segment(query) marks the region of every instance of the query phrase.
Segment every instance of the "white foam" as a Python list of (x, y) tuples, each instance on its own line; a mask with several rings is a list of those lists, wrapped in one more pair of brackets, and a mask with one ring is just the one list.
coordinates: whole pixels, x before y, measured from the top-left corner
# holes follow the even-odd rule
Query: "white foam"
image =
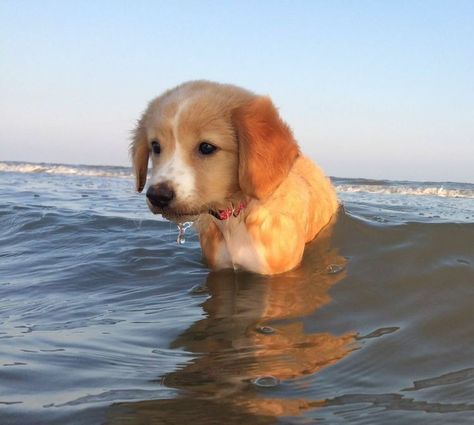
[(43, 164), (12, 162), (0, 162), (0, 172), (33, 173), (42, 173), (62, 175), (71, 175), (97, 177), (133, 177), (131, 170), (125, 167), (108, 167), (77, 165)]
[(340, 184), (335, 186), (337, 191), (343, 193), (363, 193), (384, 194), (389, 195), (394, 194), (401, 195), (432, 196), (454, 198), (474, 198), (474, 190), (468, 189), (452, 188), (448, 188), (441, 186), (436, 187), (430, 186), (423, 186), (421, 183), (420, 186), (390, 185), (360, 185)]
[[(372, 184), (367, 184), (367, 181), (363, 179), (355, 179), (360, 181), (351, 183), (351, 179), (342, 179), (334, 178), (333, 182), (338, 193), (362, 193), (386, 195), (402, 195), (427, 196), (449, 198), (459, 198), (474, 199), (474, 185), (461, 183), (428, 183), (384, 181), (371, 181)], [(134, 177), (129, 167), (74, 165), (39, 163), (0, 161), (0, 172), (31, 173), (42, 173), (54, 175), (62, 175), (96, 177), (107, 177), (130, 178)]]

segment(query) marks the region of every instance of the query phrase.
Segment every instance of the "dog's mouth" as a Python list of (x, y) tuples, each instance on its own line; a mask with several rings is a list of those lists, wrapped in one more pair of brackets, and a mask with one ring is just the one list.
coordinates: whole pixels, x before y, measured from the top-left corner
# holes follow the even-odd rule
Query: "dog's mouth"
[(163, 210), (165, 211), (160, 212), (161, 215), (168, 220), (177, 224), (180, 223), (188, 222), (192, 222), (196, 221), (200, 213), (190, 212), (186, 212), (167, 210)]
[(152, 204), (147, 200), (148, 207), (153, 214), (160, 214), (166, 219), (172, 222), (177, 223), (181, 223), (193, 221), (197, 219), (199, 215), (208, 211), (200, 211), (196, 209), (190, 210), (180, 210), (168, 207), (158, 207)]
[(245, 208), (246, 203), (242, 201), (238, 203), (230, 203), (230, 206), (224, 206), (227, 204), (222, 204), (223, 206), (212, 208), (209, 205), (205, 206), (186, 209), (176, 208), (168, 207), (170, 206), (160, 207), (153, 205), (147, 198), (147, 203), (150, 210), (153, 214), (160, 214), (166, 219), (176, 224), (196, 221), (201, 214), (209, 214), (220, 220), (225, 220), (233, 216), (238, 216), (241, 211)]

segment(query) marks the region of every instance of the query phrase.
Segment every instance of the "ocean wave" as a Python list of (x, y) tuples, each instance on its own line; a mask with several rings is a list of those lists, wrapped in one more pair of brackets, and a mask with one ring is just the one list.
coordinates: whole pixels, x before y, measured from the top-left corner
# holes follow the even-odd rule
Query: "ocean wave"
[(335, 187), (338, 192), (345, 193), (363, 193), (395, 195), (406, 195), (427, 196), (431, 196), (453, 198), (469, 198), (474, 199), (474, 188), (462, 187), (460, 186), (472, 186), (474, 185), (461, 184), (457, 187), (447, 187), (442, 185), (438, 186), (428, 186), (421, 184), (416, 186), (402, 185), (392, 185), (386, 184), (382, 185), (368, 184), (336, 184)]
[(131, 169), (127, 167), (111, 166), (70, 165), (43, 163), (4, 162), (0, 162), (0, 172), (33, 173), (41, 173), (61, 175), (71, 175), (95, 177), (132, 177)]
[[(427, 196), (450, 198), (461, 198), (474, 199), (474, 184), (464, 183), (442, 182), (419, 182), (378, 180), (359, 178), (343, 178), (331, 177), (332, 181), (336, 189), (340, 193), (364, 193), (386, 195), (404, 195)], [(27, 174), (41, 173), (55, 175), (60, 175), (94, 177), (106, 177), (133, 178), (131, 167), (115, 166), (75, 165), (63, 164), (4, 161), (0, 163), (0, 172), (28, 173)]]

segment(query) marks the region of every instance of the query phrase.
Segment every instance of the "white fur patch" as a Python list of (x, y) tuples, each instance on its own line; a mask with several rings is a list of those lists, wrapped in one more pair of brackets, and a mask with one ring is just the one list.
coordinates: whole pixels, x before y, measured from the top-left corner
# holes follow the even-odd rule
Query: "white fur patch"
[(170, 182), (175, 191), (177, 200), (184, 201), (194, 195), (195, 189), (195, 178), (194, 169), (187, 164), (183, 159), (181, 145), (177, 143), (172, 156), (166, 163), (153, 166), (152, 175), (150, 182), (151, 185), (159, 184), (166, 181)]
[(155, 185), (164, 182), (170, 182), (176, 194), (176, 199), (180, 202), (192, 198), (195, 193), (195, 173), (193, 168), (188, 164), (184, 160), (182, 148), (178, 138), (178, 129), (180, 116), (188, 102), (184, 101), (179, 105), (172, 122), (172, 126), (175, 143), (175, 148), (173, 153), (166, 163), (153, 164), (152, 175), (150, 181), (150, 185)]
[(245, 222), (239, 217), (236, 218), (232, 217), (227, 220), (214, 220), (221, 231), (224, 238), (225, 246), (219, 247), (222, 251), (217, 258), (217, 268), (227, 268), (230, 261), (234, 269), (244, 269), (260, 273), (268, 267), (258, 248), (248, 232)]

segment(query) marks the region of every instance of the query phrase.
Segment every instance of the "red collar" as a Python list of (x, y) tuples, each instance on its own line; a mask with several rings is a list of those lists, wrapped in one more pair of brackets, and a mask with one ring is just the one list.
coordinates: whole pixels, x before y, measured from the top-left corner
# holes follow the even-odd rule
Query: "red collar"
[(233, 207), (228, 207), (227, 209), (215, 211), (216, 210), (209, 210), (209, 214), (210, 214), (219, 220), (226, 220), (230, 218), (232, 216), (237, 217), (242, 210), (246, 207), (246, 203), (242, 202), (240, 202), (236, 207), (232, 206)]

